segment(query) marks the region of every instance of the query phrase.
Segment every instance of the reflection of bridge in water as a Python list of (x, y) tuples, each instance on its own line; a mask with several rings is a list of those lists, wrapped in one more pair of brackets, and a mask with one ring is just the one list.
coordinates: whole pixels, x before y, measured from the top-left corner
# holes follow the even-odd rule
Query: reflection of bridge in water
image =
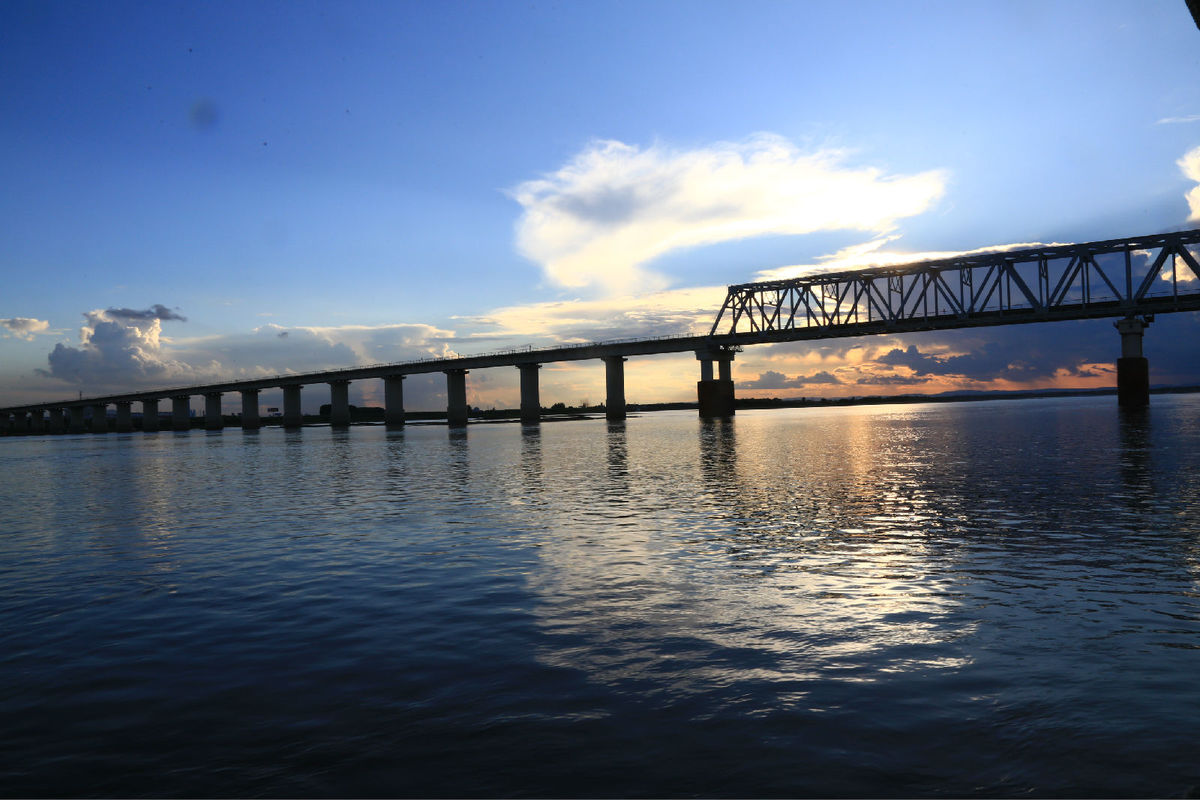
[(404, 424), (403, 381), (408, 374), (445, 373), (448, 423), (458, 426), (467, 424), (466, 376), (470, 370), (514, 366), (520, 371), (521, 419), (535, 422), (540, 416), (538, 368), (545, 363), (599, 359), (606, 368), (606, 414), (609, 419), (625, 418), (624, 363), (629, 357), (693, 351), (701, 365), (698, 395), (701, 416), (730, 416), (735, 401), (730, 365), (738, 349), (755, 344), (1115, 316), (1123, 345), (1116, 365), (1119, 404), (1134, 407), (1148, 403), (1148, 363), (1142, 354), (1142, 333), (1157, 313), (1200, 310), (1200, 229), (1159, 235), (971, 255), (931, 261), (731, 286), (709, 335), (622, 340), (406, 362), (25, 405), (0, 410), (9, 433), (78, 432), (85, 430), (85, 410), (91, 409), (91, 432), (108, 430), (108, 405), (116, 405), (115, 427), (119, 432), (133, 429), (132, 403), (141, 403), (143, 430), (158, 430), (160, 400), (171, 399), (173, 428), (190, 429), (190, 398), (204, 395), (206, 428), (222, 427), (221, 400), (224, 393), (239, 392), (242, 400), (241, 426), (250, 430), (260, 426), (259, 393), (266, 389), (283, 389), (283, 425), (301, 425), (301, 389), (308, 384), (327, 383), (330, 388), (331, 424), (342, 427), (350, 423), (348, 388), (350, 380), (383, 379), (386, 423)]

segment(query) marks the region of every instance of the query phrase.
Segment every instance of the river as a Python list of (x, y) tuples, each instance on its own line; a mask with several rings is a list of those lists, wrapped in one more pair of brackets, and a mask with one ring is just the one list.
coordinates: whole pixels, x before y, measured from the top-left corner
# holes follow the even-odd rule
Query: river
[(1183, 796), (1200, 779), (1200, 396), (1155, 396), (1147, 414), (1120, 414), (1112, 397), (748, 411), (727, 422), (698, 421), (694, 411), (645, 414), (620, 424), (589, 421), (474, 425), (463, 433), (436, 426), (89, 435), (0, 439), (0, 791), (5, 796), (1063, 796)]

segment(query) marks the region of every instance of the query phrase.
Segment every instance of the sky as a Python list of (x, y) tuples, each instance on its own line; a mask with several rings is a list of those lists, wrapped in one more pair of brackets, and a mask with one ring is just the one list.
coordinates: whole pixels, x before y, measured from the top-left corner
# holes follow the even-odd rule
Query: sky
[[(731, 283), (1023, 243), (1089, 241), (1200, 227), (1200, 34), (1183, 0), (988, 2), (703, 2), (73, 2), (6, 0), (0, 14), (0, 406), (555, 343), (707, 332)], [(1120, 342), (1110, 319), (749, 347), (732, 365), (739, 396), (845, 396), (958, 390), (1112, 386)], [(1160, 314), (1144, 338), (1153, 384), (1200, 383), (1200, 318)], [(693, 355), (634, 358), (625, 365), (628, 402), (694, 401), (699, 368)], [(547, 364), (541, 371), (542, 404), (603, 401), (604, 368), (600, 361)], [(517, 369), (472, 371), (467, 401), (483, 408), (518, 406)], [(445, 408), (445, 380), (433, 374), (406, 381), (406, 408)], [(351, 403), (382, 405), (379, 380), (351, 385)], [(306, 411), (329, 400), (316, 385), (303, 393)]]

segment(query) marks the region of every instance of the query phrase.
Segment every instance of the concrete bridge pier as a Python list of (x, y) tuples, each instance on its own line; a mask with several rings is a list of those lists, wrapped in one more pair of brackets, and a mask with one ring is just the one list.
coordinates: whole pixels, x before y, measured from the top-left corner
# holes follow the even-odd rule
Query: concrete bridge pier
[(447, 380), (447, 422), (450, 427), (465, 427), (468, 423), (468, 410), (466, 398), (466, 392), (465, 377), (469, 371), (462, 369), (444, 370)]
[(222, 396), (222, 392), (207, 392), (205, 395), (205, 429), (210, 431), (223, 430), (222, 406), (221, 404)]
[[(731, 363), (735, 354), (731, 349), (715, 348), (717, 349), (696, 351), (696, 356), (701, 365), (701, 380), (697, 382), (699, 416), (703, 418), (720, 418), (734, 416), (734, 387), (731, 375)], [(713, 364), (715, 360), (718, 368), (717, 378), (713, 378)]]
[(623, 365), (627, 358), (620, 356), (603, 357), (606, 370), (606, 398), (605, 402), (606, 418), (611, 421), (617, 421), (626, 419), (626, 404), (624, 386), (624, 374)]
[(297, 384), (283, 386), (283, 424), (285, 428), (300, 428), (303, 424), (303, 419), (301, 403), (301, 395), (302, 385)]
[(384, 384), (385, 426), (391, 428), (404, 426), (405, 422), (403, 396), (403, 387), (404, 375), (392, 375), (383, 377)]
[(69, 418), (69, 433), (82, 433), (84, 430), (84, 406), (71, 406), (68, 408)]
[(259, 389), (254, 389), (240, 390), (241, 400), (241, 425), (243, 430), (258, 430), (261, 426), (259, 407)]
[(146, 399), (141, 401), (142, 415), (142, 428), (143, 432), (156, 432), (160, 429), (159, 410), (159, 401), (156, 399)]
[(539, 376), (538, 372), (541, 368), (540, 363), (517, 364), (520, 374), (520, 418), (523, 423), (536, 423), (540, 421), (541, 411), (539, 392)]
[(132, 431), (132, 412), (131, 414), (132, 401), (118, 401), (116, 404), (117, 411), (116, 418), (116, 431), (122, 433)]
[(350, 414), (348, 398), (349, 380), (336, 380), (329, 382), (331, 398), (330, 423), (332, 427), (350, 427)]
[(12, 413), (12, 419), (10, 423), (10, 432), (17, 434), (23, 434), (28, 432), (29, 428), (29, 421), (27, 412), (21, 411), (17, 411)]
[(189, 431), (191, 426), (190, 415), (190, 396), (186, 395), (179, 395), (172, 397), (172, 427), (174, 431)]
[(98, 433), (107, 433), (108, 429), (107, 404), (103, 403), (97, 403), (92, 405), (92, 418), (91, 432), (95, 434)]
[(1117, 390), (1119, 407), (1128, 408), (1139, 408), (1149, 405), (1149, 383), (1148, 360), (1144, 357), (1142, 347), (1144, 330), (1153, 320), (1153, 316), (1148, 315), (1140, 318), (1132, 316), (1116, 321), (1114, 326), (1121, 336), (1122, 351), (1121, 356), (1117, 361)]
[(49, 413), (48, 432), (55, 435), (64, 433), (65, 428), (64, 421), (64, 413), (62, 408), (52, 408)]
[(44, 412), (40, 409), (29, 412), (29, 418), (28, 431), (32, 434), (39, 434), (43, 432), (44, 424)]

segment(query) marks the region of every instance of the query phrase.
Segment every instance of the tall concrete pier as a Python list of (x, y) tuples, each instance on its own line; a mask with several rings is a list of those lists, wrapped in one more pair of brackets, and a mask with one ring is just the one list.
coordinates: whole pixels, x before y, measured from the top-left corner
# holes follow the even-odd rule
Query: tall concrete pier
[(1144, 407), (1149, 404), (1149, 383), (1148, 360), (1143, 354), (1143, 338), (1145, 329), (1153, 320), (1153, 316), (1135, 317), (1131, 316), (1117, 321), (1114, 325), (1121, 337), (1121, 356), (1117, 361), (1117, 382), (1118, 406), (1125, 408), (1135, 408)]
[(171, 398), (172, 404), (172, 429), (175, 431), (185, 431), (190, 430), (191, 425), (190, 412), (190, 396), (186, 395), (176, 395)]
[(241, 401), (241, 422), (243, 430), (257, 430), (261, 424), (259, 408), (259, 389), (244, 389), (240, 391)]
[(142, 417), (142, 429), (146, 432), (156, 432), (160, 429), (159, 418), (159, 403), (158, 399), (147, 399), (141, 401)]
[(300, 428), (303, 424), (303, 417), (301, 405), (301, 394), (302, 386), (298, 384), (291, 384), (283, 386), (283, 423), (285, 428)]
[(384, 377), (385, 423), (387, 427), (400, 427), (405, 424), (403, 390), (404, 375), (389, 375)]
[(536, 363), (518, 364), (520, 375), (520, 418), (522, 422), (531, 423), (540, 421), (541, 411), (539, 389), (539, 372), (541, 365)]
[[(697, 385), (699, 416), (706, 418), (721, 418), (734, 416), (734, 387), (731, 375), (731, 363), (734, 357), (734, 351), (730, 348), (710, 348), (696, 352), (696, 357), (701, 363), (701, 378)], [(718, 369), (717, 378), (713, 377), (713, 365), (715, 361)]]
[(464, 369), (453, 369), (445, 371), (447, 386), (447, 423), (453, 427), (462, 427), (468, 424), (468, 408), (466, 398), (465, 376), (469, 373)]
[(205, 429), (212, 431), (223, 429), (223, 419), (221, 411), (222, 392), (206, 392), (205, 395)]
[(107, 404), (103, 403), (92, 404), (91, 429), (93, 433), (106, 433), (108, 429)]
[(132, 401), (116, 401), (116, 431), (122, 433), (129, 432), (133, 430), (131, 409), (132, 407)]
[(627, 358), (620, 356), (608, 356), (603, 358), (606, 374), (606, 418), (611, 421), (624, 420), (627, 416), (624, 386), (624, 363)]
[(329, 381), (331, 395), (330, 416), (330, 424), (334, 427), (348, 427), (350, 423), (350, 415), (348, 393), (349, 381), (345, 380)]

